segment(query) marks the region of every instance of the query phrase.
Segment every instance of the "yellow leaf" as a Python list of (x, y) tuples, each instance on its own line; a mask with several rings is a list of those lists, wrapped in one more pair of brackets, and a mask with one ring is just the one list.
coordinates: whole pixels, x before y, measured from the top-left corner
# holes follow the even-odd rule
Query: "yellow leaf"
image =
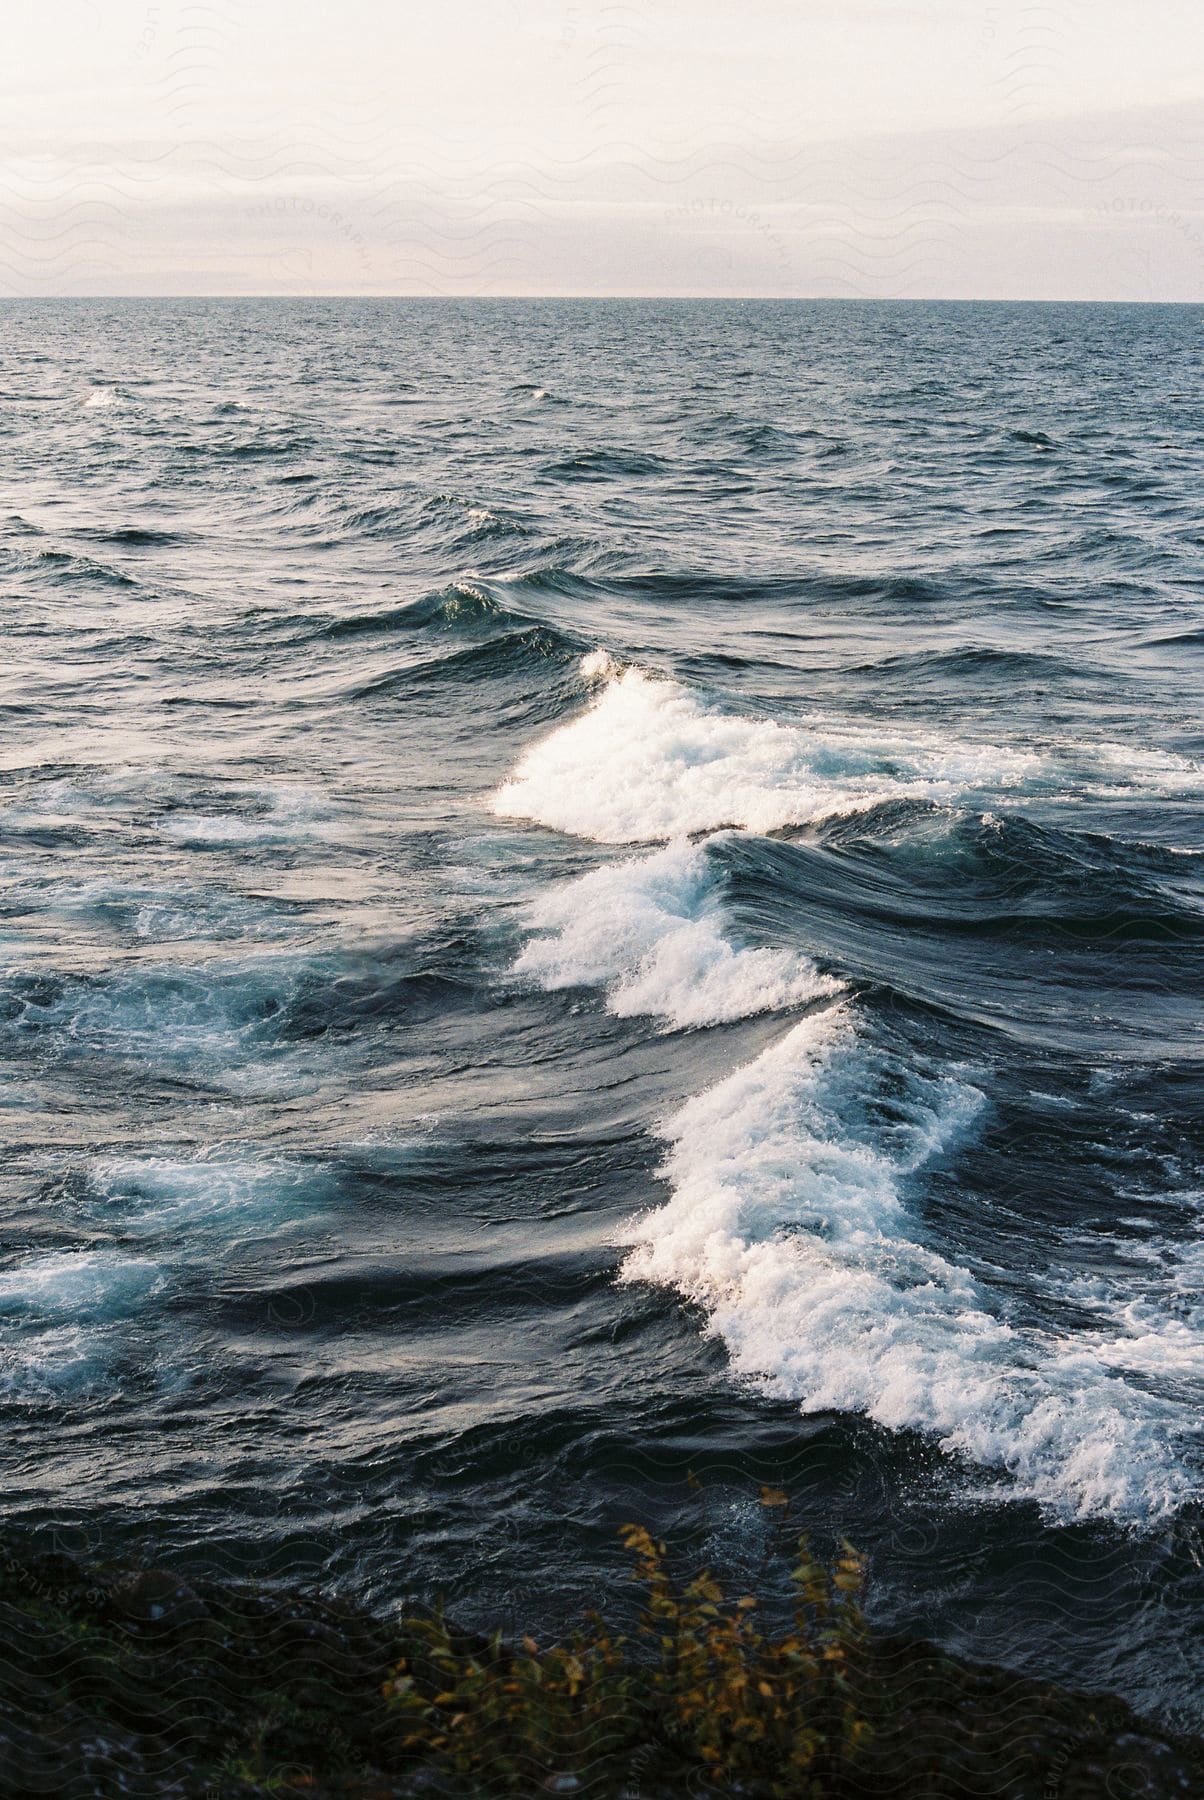
[(769, 1508), (783, 1507), (788, 1505), (788, 1496), (783, 1490), (763, 1485), (760, 1490), (760, 1505)]

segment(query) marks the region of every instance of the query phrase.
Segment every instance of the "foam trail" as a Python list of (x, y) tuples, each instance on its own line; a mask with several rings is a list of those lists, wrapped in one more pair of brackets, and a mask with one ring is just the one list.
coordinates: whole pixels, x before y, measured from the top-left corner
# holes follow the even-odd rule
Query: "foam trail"
[(548, 990), (591, 985), (607, 989), (607, 1009), (621, 1017), (650, 1015), (679, 1028), (706, 1026), (803, 1003), (839, 991), (840, 984), (819, 972), (807, 957), (781, 949), (733, 947), (725, 935), (711, 861), (704, 847), (680, 841), (649, 856), (597, 869), (542, 896), (529, 910), (528, 919), (538, 932), (517, 959), (516, 972), (532, 976)]
[(106, 1249), (90, 1251), (70, 1251), (31, 1255), (0, 1272), (0, 1308), (21, 1317), (39, 1318), (65, 1316), (75, 1319), (121, 1317), (136, 1309), (162, 1285), (163, 1275), (157, 1264)]
[(609, 661), (594, 651), (581, 664), (585, 678), (605, 681), (589, 709), (529, 749), (491, 804), (500, 815), (530, 818), (558, 830), (604, 842), (650, 842), (737, 825), (760, 833), (866, 807), (897, 796), (945, 800), (974, 787), (995, 791), (1023, 780), (1039, 762), (1033, 754), (991, 746), (954, 745), (898, 735), (887, 738), (852, 727), (806, 728), (724, 714), (673, 681), (655, 679), (634, 667), (612, 677)]
[(117, 1219), (124, 1233), (170, 1238), (178, 1251), (190, 1247), (194, 1240), (204, 1248), (207, 1233), (216, 1232), (227, 1242), (245, 1232), (280, 1231), (295, 1220), (303, 1224), (330, 1200), (332, 1185), (326, 1168), (276, 1157), (247, 1157), (234, 1154), (212, 1154), (197, 1158), (112, 1156), (96, 1159), (89, 1172), (88, 1190), (91, 1207), (102, 1217)]
[(240, 847), (325, 837), (331, 834), (332, 822), (319, 796), (301, 787), (280, 787), (268, 790), (246, 788), (241, 797), (250, 802), (256, 810), (210, 814), (177, 812), (164, 819), (160, 827), (164, 836), (189, 847), (205, 848)]
[(963, 1082), (926, 1076), (858, 1040), (851, 1012), (843, 1003), (802, 1021), (757, 1060), (690, 1101), (660, 1128), (671, 1148), (661, 1171), (673, 1197), (637, 1224), (622, 1275), (672, 1287), (703, 1307), (730, 1352), (732, 1367), (812, 1412), (857, 1411), (892, 1429), (913, 1429), (934, 1436), (945, 1451), (1010, 1475), (1009, 1495), (1035, 1499), (1056, 1516), (1154, 1519), (1175, 1510), (1192, 1485), (1172, 1445), (1190, 1429), (1185, 1411), (1127, 1384), (1084, 1343), (1007, 1324), (971, 1274), (918, 1242), (903, 1199), (909, 1180), (972, 1121), (983, 1097)]
[(168, 1282), (168, 1274), (158, 1263), (109, 1248), (29, 1254), (0, 1271), (0, 1397), (60, 1401), (63, 1393), (111, 1383), (113, 1359), (119, 1356), (132, 1320), (141, 1313), (152, 1313)]

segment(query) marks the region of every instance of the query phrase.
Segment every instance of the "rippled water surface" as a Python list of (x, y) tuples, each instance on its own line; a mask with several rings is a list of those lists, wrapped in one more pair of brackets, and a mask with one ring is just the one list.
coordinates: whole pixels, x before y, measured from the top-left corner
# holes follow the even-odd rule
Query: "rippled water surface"
[(821, 1542), (840, 1529), (873, 1553), (876, 1615), (979, 1656), (1122, 1692), (1175, 1718), (1199, 1717), (1204, 1330), (1199, 1033), (1203, 928), (1200, 308), (755, 303), (9, 302), (0, 310), (3, 608), (0, 950), (0, 1120), (4, 1132), (0, 1347), (8, 1515), (75, 1546), (349, 1583), (381, 1602), (441, 1588), (464, 1618), (561, 1619), (619, 1581), (615, 1528), (628, 1516), (701, 1534), (716, 1567), (742, 1572), (761, 1554), (757, 1481), (786, 1484)]

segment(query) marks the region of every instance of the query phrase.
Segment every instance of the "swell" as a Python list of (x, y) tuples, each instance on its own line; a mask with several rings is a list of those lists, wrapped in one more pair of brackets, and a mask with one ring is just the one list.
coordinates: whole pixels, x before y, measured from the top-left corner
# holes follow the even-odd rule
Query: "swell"
[(815, 428), (789, 428), (762, 421), (748, 421), (731, 414), (720, 413), (707, 423), (699, 434), (704, 438), (733, 445), (737, 453), (736, 468), (740, 469), (748, 458), (755, 462), (792, 463), (804, 457), (821, 459), (847, 454), (849, 447), (847, 440)]
[[(514, 632), (536, 628), (556, 629), (537, 612), (515, 603), (525, 597), (579, 599), (593, 592), (590, 582), (553, 566), (517, 572), (504, 578), (480, 574), (466, 576), (402, 604), (332, 615), (294, 615), (282, 624), (291, 642), (336, 642), (395, 633), (424, 631), (458, 634)], [(281, 625), (276, 614), (259, 615), (274, 627)]]
[(631, 449), (608, 449), (596, 448), (582, 451), (545, 463), (540, 471), (544, 477), (558, 481), (583, 482), (654, 476), (667, 470), (668, 465), (659, 457)]
[(454, 632), (481, 629), (525, 628), (535, 622), (502, 604), (479, 584), (462, 579), (402, 605), (301, 622), (305, 627), (299, 641), (326, 640), (333, 642), (395, 632), (440, 629)]
[(85, 540), (114, 545), (120, 548), (145, 549), (150, 550), (167, 547), (176, 547), (196, 542), (195, 535), (161, 527), (127, 525), (118, 527), (79, 528), (75, 534)]
[(580, 645), (548, 627), (532, 625), (520, 630), (513, 630), (447, 654), (384, 673), (345, 689), (346, 698), (357, 700), (375, 699), (404, 690), (451, 682), (472, 685), (489, 680), (528, 678), (534, 673), (546, 673), (549, 663), (568, 670), (574, 667), (580, 656)]
[(843, 575), (804, 567), (789, 575), (772, 568), (751, 574), (665, 568), (652, 572), (626, 571), (621, 578), (621, 591), (632, 600), (670, 606), (698, 606), (710, 608), (776, 606), (861, 602), (874, 606), (941, 607), (958, 598), (965, 590), (940, 579), (894, 573), (877, 576)]
[[(749, 839), (720, 840), (714, 851), (727, 867), (735, 903), (767, 919), (799, 906), (904, 928), (1037, 944), (1069, 938), (1094, 942), (1199, 944), (1204, 938), (1204, 890), (1194, 899), (1157, 881), (1148, 854), (1118, 842), (1040, 826), (1016, 814), (997, 817), (959, 815), (894, 803), (834, 829), (823, 843), (788, 843)], [(1155, 861), (1161, 872), (1182, 877), (1185, 871), (1169, 857)]]
[(951, 649), (915, 651), (848, 666), (843, 672), (852, 675), (869, 674), (899, 685), (928, 684), (967, 685), (971, 694), (976, 687), (999, 688), (1012, 695), (1016, 685), (1057, 683), (1063, 692), (1070, 688), (1086, 688), (1115, 679), (1111, 671), (1069, 661), (1052, 653), (985, 645), (966, 645)]
[(97, 584), (120, 589), (135, 589), (140, 585), (133, 577), (124, 571), (81, 554), (59, 549), (45, 549), (32, 554), (20, 553), (12, 556), (16, 571), (44, 578), (54, 585)]

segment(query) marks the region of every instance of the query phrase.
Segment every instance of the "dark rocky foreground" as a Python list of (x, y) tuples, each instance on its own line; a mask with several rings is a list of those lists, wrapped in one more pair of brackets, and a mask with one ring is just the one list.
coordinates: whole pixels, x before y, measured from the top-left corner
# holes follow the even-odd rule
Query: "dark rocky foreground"
[[(926, 1644), (868, 1634), (855, 1673), (856, 1702), (872, 1726), (851, 1763), (819, 1755), (804, 1775), (784, 1772), (768, 1750), (762, 1765), (721, 1787), (663, 1726), (664, 1703), (645, 1693), (639, 1661), (625, 1663), (605, 1756), (515, 1776), (491, 1767), (487, 1730), (476, 1774), (459, 1770), (426, 1741), (415, 1748), (414, 1717), (389, 1693), (400, 1659), (423, 1679), (411, 1621), (390, 1622), (317, 1594), (214, 1581), (185, 1581), (160, 1569), (82, 1565), (58, 1554), (0, 1560), (0, 1792), (5, 1796), (211, 1796), (239, 1800), (268, 1795), (355, 1796), (446, 1795), (503, 1792), (647, 1796), (712, 1793), (891, 1796), (904, 1800), (989, 1796), (994, 1800), (1123, 1800), (1204, 1795), (1204, 1740), (1165, 1734), (1115, 1699), (1083, 1696), (991, 1668), (959, 1663)], [(510, 1675), (525, 1654), (437, 1626), (444, 1653), (428, 1684), (431, 1699), (466, 1704), (435, 1693), (450, 1667)]]

